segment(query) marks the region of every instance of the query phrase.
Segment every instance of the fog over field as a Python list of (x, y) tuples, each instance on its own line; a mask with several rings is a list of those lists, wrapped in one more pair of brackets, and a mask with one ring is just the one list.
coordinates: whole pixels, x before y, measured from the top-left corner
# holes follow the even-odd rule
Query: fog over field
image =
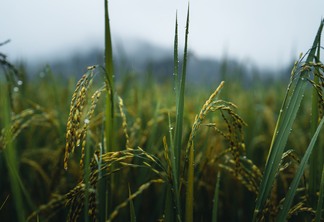
[[(305, 52), (310, 48), (313, 37), (323, 15), (324, 1), (320, 0), (309, 1), (303, 0), (294, 1), (294, 0), (262, 2), (256, 0), (238, 1), (220, 1), (206, 0), (206, 1), (190, 1), (190, 24), (189, 49), (198, 57), (206, 57), (217, 59), (225, 57), (235, 59), (241, 62), (256, 64), (260, 67), (277, 67), (282, 68), (288, 65), (292, 60), (297, 58), (300, 52)], [(1, 47), (1, 52), (7, 54), (11, 60), (38, 61), (50, 61), (54, 57), (65, 58), (74, 53), (84, 53), (94, 48), (103, 49), (104, 12), (103, 1), (72, 0), (66, 1), (43, 1), (35, 0), (18, 2), (7, 0), (3, 0), (0, 9), (1, 16), (0, 25), (2, 31), (0, 35), (0, 43), (11, 38), (11, 43)], [(109, 1), (110, 19), (114, 45), (120, 45), (127, 54), (138, 41), (148, 43), (167, 50), (172, 50), (175, 18), (177, 12), (179, 20), (180, 43), (183, 43), (185, 18), (188, 5), (187, 1), (174, 1), (170, 0), (158, 1), (145, 0), (135, 1), (117, 0), (119, 1)]]

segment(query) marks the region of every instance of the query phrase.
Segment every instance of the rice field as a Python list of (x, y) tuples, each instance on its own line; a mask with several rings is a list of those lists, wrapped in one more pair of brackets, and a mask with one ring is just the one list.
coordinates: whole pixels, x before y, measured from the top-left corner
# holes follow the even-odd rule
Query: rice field
[[(302, 54), (291, 69), (288, 82), (278, 80), (269, 85), (257, 83), (245, 88), (238, 80), (216, 82), (213, 90), (197, 85), (186, 85), (187, 44), (189, 36), (190, 22), (188, 9), (184, 52), (178, 52), (178, 25), (176, 20), (174, 39), (174, 69), (169, 81), (158, 83), (151, 79), (140, 81), (126, 73), (123, 80), (115, 81), (108, 12), (106, 4), (105, 21), (105, 65), (88, 64), (87, 71), (80, 79), (71, 78), (61, 79), (47, 67), (42, 77), (29, 78), (22, 67), (14, 66), (1, 53), (0, 92), (0, 170), (1, 174), (0, 191), (0, 221), (210, 221), (323, 221), (324, 171), (323, 145), (324, 137), (322, 130), (324, 103), (323, 99), (324, 67), (320, 55), (322, 47), (320, 41), (324, 20), (320, 25), (311, 49)], [(179, 66), (180, 55), (183, 60)]]

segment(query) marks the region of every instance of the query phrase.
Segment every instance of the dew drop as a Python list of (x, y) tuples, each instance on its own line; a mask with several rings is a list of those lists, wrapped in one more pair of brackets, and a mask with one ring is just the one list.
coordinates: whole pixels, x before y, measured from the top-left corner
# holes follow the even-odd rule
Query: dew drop
[(85, 119), (84, 122), (85, 124), (89, 124), (90, 120), (89, 122), (89, 119)]
[(14, 92), (18, 92), (19, 90), (19, 88), (18, 87), (14, 87), (13, 90)]
[(18, 79), (17, 83), (20, 87), (23, 83), (23, 81), (19, 80)]

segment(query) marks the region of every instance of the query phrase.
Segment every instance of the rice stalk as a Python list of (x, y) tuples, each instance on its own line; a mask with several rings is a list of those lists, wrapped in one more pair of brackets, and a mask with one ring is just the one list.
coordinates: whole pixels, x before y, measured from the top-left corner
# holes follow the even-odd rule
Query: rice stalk
[[(12, 135), (10, 131), (11, 130), (7, 130), (5, 137), (7, 149), (4, 152), (5, 161), (9, 172), (9, 178), (11, 190), (14, 202), (15, 209), (16, 211), (15, 215), (17, 215), (16, 220), (21, 222), (25, 220), (25, 210), (23, 202), (21, 186), (21, 181), (19, 173), (19, 169), (16, 149), (12, 140)], [(1, 99), (1, 103), (0, 103), (3, 108), (1, 111), (4, 118), (4, 128), (9, 129), (11, 125), (11, 112), (10, 103), (8, 99), (8, 86), (1, 83), (0, 85)]]
[[(178, 44), (178, 27), (177, 14), (176, 17), (175, 25), (174, 42), (174, 68), (173, 72), (174, 80), (174, 86), (176, 101), (176, 122), (175, 131), (173, 137), (173, 127), (171, 123), (170, 113), (168, 113), (169, 130), (170, 140), (170, 151), (169, 151), (171, 159), (171, 165), (173, 181), (172, 193), (173, 195), (173, 201), (175, 202), (178, 220), (181, 221), (181, 208), (180, 204), (179, 183), (180, 180), (179, 175), (180, 159), (181, 151), (182, 129), (182, 123), (181, 123), (183, 116), (183, 106), (181, 111), (181, 105), (180, 107), (181, 99), (181, 85), (181, 81), (183, 81), (183, 76), (181, 75), (179, 80), (179, 75)], [(182, 94), (182, 100), (184, 97)]]
[(9, 198), (9, 195), (7, 195), (7, 196), (3, 202), (0, 207), (0, 212), (2, 209), (5, 205)]
[[(181, 155), (182, 139), (183, 123), (184, 101), (185, 86), (186, 80), (187, 56), (188, 39), (189, 29), (189, 3), (188, 5), (185, 34), (185, 42), (183, 58), (182, 72), (178, 86), (176, 89), (178, 89), (178, 93), (175, 94), (178, 95), (176, 106), (176, 121), (174, 141), (175, 157), (176, 163), (175, 168), (177, 172), (177, 177), (179, 177), (180, 161)], [(178, 57), (177, 52), (178, 43), (177, 29), (178, 31), (177, 24), (177, 19), (176, 22), (176, 28), (174, 52), (175, 53), (174, 58), (174, 62), (175, 62), (174, 66), (175, 78), (177, 78), (178, 61), (177, 58)], [(178, 217), (178, 221), (182, 221), (181, 216), (181, 208), (179, 198), (181, 197), (177, 196), (177, 205)], [(186, 208), (186, 221), (190, 221), (190, 214)], [(187, 201), (186, 207), (188, 210), (193, 203), (188, 203)], [(179, 184), (179, 178), (177, 178), (177, 184)]]
[(212, 222), (217, 222), (218, 220), (218, 213), (219, 199), (220, 183), (221, 174), (219, 170), (217, 173), (216, 180), (216, 182), (214, 192), (213, 202), (212, 217)]
[[(136, 217), (134, 205), (132, 198), (130, 201), (130, 221), (132, 222), (136, 222)], [(132, 195), (129, 183), (128, 185), (129, 191), (129, 199), (130, 199)]]
[[(88, 180), (86, 176), (79, 182), (80, 183), (64, 195), (59, 195), (55, 197), (50, 201), (48, 203), (41, 206), (28, 217), (28, 221), (38, 216), (44, 216), (48, 219), (54, 211), (56, 212), (64, 207), (70, 208), (69, 209), (68, 221), (76, 221), (82, 215), (82, 211), (88, 203), (88, 210), (84, 212), (91, 220), (95, 220), (97, 218), (96, 213), (100, 210), (97, 205), (97, 199), (96, 194), (98, 193), (97, 189), (101, 189), (97, 186), (99, 181), (128, 168), (138, 169), (145, 168), (150, 170), (159, 178), (151, 180), (148, 184), (169, 182), (167, 183), (170, 184), (170, 179), (167, 174), (164, 166), (159, 159), (151, 155), (140, 148), (135, 149), (131, 149), (120, 151), (109, 152), (105, 153), (100, 156), (100, 152), (95, 152), (90, 163), (84, 166), (88, 165), (89, 175)], [(118, 213), (121, 208), (125, 206), (124, 204), (135, 198), (137, 196), (148, 187), (144, 186), (131, 195), (130, 199), (128, 199), (116, 208), (114, 212), (110, 216), (110, 218), (114, 218)], [(132, 162), (134, 158), (139, 160), (138, 164), (133, 164)], [(101, 168), (98, 167), (99, 162), (99, 158), (101, 158)], [(89, 148), (85, 150), (89, 153)], [(103, 178), (99, 178), (100, 174)], [(89, 200), (86, 200), (87, 196)]]
[[(188, 43), (189, 23), (189, 5), (188, 7), (186, 24), (185, 43), (183, 60), (182, 73), (180, 79), (179, 85), (178, 100), (176, 104), (177, 105), (176, 110), (176, 123), (175, 130), (174, 143), (176, 162), (176, 168), (179, 176), (180, 160), (181, 156), (182, 138), (183, 123), (184, 101), (185, 88), (186, 76), (187, 52)], [(178, 46), (177, 45), (176, 43), (174, 47)], [(177, 22), (176, 25), (177, 27)]]
[[(278, 119), (277, 123), (271, 144), (270, 149), (265, 168), (264, 175), (261, 182), (259, 190), (260, 192), (257, 197), (256, 204), (253, 216), (253, 221), (256, 221), (263, 209), (272, 187), (275, 180), (276, 176), (284, 149), (286, 145), (287, 140), (292, 128), (292, 125), (295, 119), (303, 97), (306, 87), (307, 79), (310, 74), (310, 70), (306, 69), (294, 67), (291, 78), (291, 81), (288, 86), (286, 94), (282, 106), (280, 110)], [(312, 61), (315, 56), (316, 46), (318, 45), (321, 31), (322, 31), (323, 23), (321, 23), (317, 34), (314, 41), (312, 49), (310, 51), (306, 62)], [(293, 89), (292, 93), (289, 92)]]
[(190, 134), (186, 151), (186, 157), (188, 157), (188, 171), (187, 180), (186, 201), (186, 221), (193, 221), (193, 212), (194, 194), (193, 192), (194, 188), (194, 139), (197, 132), (200, 126), (208, 111), (210, 111), (210, 106), (214, 101), (215, 98), (223, 86), (224, 82), (221, 82), (219, 86), (206, 102), (203, 106), (200, 112), (196, 117)]
[(316, 131), (313, 136), (311, 141), (301, 161), (293, 180), (289, 188), (282, 206), (280, 209), (277, 219), (277, 221), (285, 221), (292, 203), (300, 180), (304, 172), (307, 163), (314, 147), (316, 141), (324, 122), (324, 118), (323, 117), (319, 124)]
[(177, 15), (175, 25), (174, 48), (174, 68), (173, 72), (174, 80), (174, 88), (176, 96), (176, 123), (174, 137), (172, 136), (172, 132), (173, 128), (171, 125), (170, 117), (169, 119), (170, 143), (170, 150), (172, 173), (172, 181), (173, 179), (172, 187), (173, 199), (175, 203), (177, 221), (182, 221), (182, 217), (180, 201), (179, 182), (180, 181), (179, 174), (181, 154), (182, 140), (183, 121), (184, 103), (184, 97), (186, 77), (187, 50), (188, 41), (189, 23), (189, 6), (188, 6), (186, 26), (185, 41), (184, 53), (182, 71), (180, 79), (178, 75), (179, 70), (178, 63), (178, 28)]
[[(88, 145), (82, 145), (82, 155), (83, 157), (81, 158), (82, 162), (82, 165), (80, 164), (83, 168), (83, 159), (84, 161), (84, 174), (83, 178), (84, 178), (85, 189), (84, 208), (84, 218), (85, 222), (89, 222), (89, 199), (90, 196), (89, 191), (91, 186), (90, 183), (90, 158), (91, 154), (90, 153), (90, 147), (88, 143), (86, 144)], [(84, 141), (85, 142), (90, 139), (89, 138), (87, 135)], [(93, 213), (91, 212), (90, 212), (91, 215)]]
[(169, 150), (165, 153), (165, 158), (168, 164), (169, 169), (171, 169), (171, 173), (172, 183), (171, 190), (173, 197), (173, 203), (170, 203), (175, 206), (176, 210), (177, 220), (181, 220), (180, 201), (179, 180), (179, 175), (178, 175), (175, 150), (173, 136), (173, 126), (172, 126), (170, 113), (168, 113), (169, 131), (170, 142), (170, 146), (167, 146), (166, 139), (164, 139), (164, 148)]
[[(115, 137), (114, 132), (114, 118), (114, 95), (115, 91), (114, 82), (114, 72), (113, 59), (112, 44), (110, 27), (109, 16), (108, 4), (108, 0), (104, 0), (104, 7), (105, 29), (105, 53), (104, 55), (107, 93), (106, 97), (105, 120), (104, 138), (105, 138), (104, 144), (103, 153), (115, 150), (114, 145), (114, 141)], [(107, 212), (109, 212), (110, 204), (112, 201), (111, 194), (112, 190), (113, 178), (103, 178), (101, 174), (101, 170), (99, 168), (99, 178), (102, 178), (99, 183), (99, 191), (98, 189), (99, 197), (99, 212), (98, 214), (99, 218), (99, 222), (107, 221)], [(108, 184), (108, 180), (112, 181)]]
[(136, 192), (130, 195), (129, 198), (117, 206), (114, 210), (110, 215), (108, 219), (108, 222), (110, 222), (114, 220), (118, 214), (120, 210), (121, 209), (127, 206), (128, 203), (130, 202), (147, 189), (153, 184), (156, 183), (163, 183), (165, 182), (161, 179), (156, 179), (154, 180), (150, 180), (150, 181), (146, 183), (141, 185)]
[(323, 211), (322, 213), (323, 209), (323, 205), (324, 193), (324, 164), (322, 167), (322, 173), (321, 177), (320, 188), (318, 200), (316, 212), (315, 218), (315, 222), (320, 222), (322, 217)]
[[(314, 207), (316, 206), (316, 193), (319, 189), (321, 170), (321, 166), (323, 165), (324, 161), (322, 157), (324, 153), (320, 148), (321, 142), (320, 138), (319, 138), (316, 145), (314, 150), (310, 157), (309, 186), (309, 192), (308, 192), (310, 200), (311, 206)], [(312, 100), (312, 114), (311, 129), (311, 133), (314, 134), (320, 120), (321, 116), (323, 116), (323, 105), (324, 103), (322, 94), (322, 90), (320, 86), (320, 76), (319, 69), (324, 70), (323, 68), (314, 66), (314, 72), (319, 75), (314, 74), (314, 80), (312, 84), (313, 85)], [(317, 54), (315, 60), (317, 64), (321, 65), (320, 60), (321, 38), (319, 38), (317, 49)], [(324, 20), (320, 22), (322, 23), (324, 22)]]
[(105, 114), (105, 124), (106, 150), (108, 151), (112, 151), (114, 150), (113, 146), (114, 144), (113, 139), (114, 141), (114, 95), (115, 91), (114, 86), (114, 74), (113, 57), (112, 46), (110, 26), (109, 19), (108, 0), (104, 0), (105, 6), (104, 11), (105, 9), (105, 15), (104, 13), (105, 19), (105, 70), (107, 85), (106, 83), (107, 89), (106, 105)]

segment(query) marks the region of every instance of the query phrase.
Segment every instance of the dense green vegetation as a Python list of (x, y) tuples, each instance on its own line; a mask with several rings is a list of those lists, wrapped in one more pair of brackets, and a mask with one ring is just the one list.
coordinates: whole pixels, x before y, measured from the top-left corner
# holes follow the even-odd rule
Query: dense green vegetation
[(0, 171), (1, 175), (0, 190), (0, 220), (9, 221), (197, 221), (299, 221), (322, 220), (324, 187), (323, 148), (324, 135), (320, 132), (323, 122), (323, 99), (324, 67), (320, 59), (320, 38), (324, 20), (321, 23), (312, 48), (291, 67), (290, 79), (287, 83), (278, 79), (268, 85), (256, 80), (247, 87), (232, 73), (230, 79), (225, 72), (222, 76), (227, 82), (215, 82), (213, 88), (192, 84), (186, 85), (186, 69), (189, 17), (188, 9), (184, 55), (181, 68), (178, 61), (178, 34), (176, 21), (174, 44), (174, 72), (169, 77), (169, 81), (156, 83), (149, 72), (146, 79), (140, 80), (135, 76), (125, 73), (120, 81), (114, 82), (108, 11), (106, 11), (106, 41), (105, 66), (89, 66), (87, 72), (79, 79), (72, 78), (61, 79), (46, 66), (41, 76), (28, 77), (22, 67), (15, 67), (1, 54), (0, 93)]

